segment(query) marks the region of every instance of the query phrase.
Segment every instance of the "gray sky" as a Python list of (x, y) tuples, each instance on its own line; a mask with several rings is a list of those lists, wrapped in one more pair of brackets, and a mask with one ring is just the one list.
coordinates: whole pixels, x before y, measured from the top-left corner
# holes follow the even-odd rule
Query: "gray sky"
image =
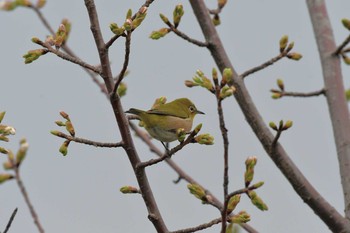
[[(1, 61), (1, 74), (0, 111), (8, 111), (3, 122), (17, 128), (17, 133), (8, 144), (0, 144), (16, 151), (20, 138), (26, 137), (30, 145), (29, 153), (21, 169), (23, 180), (46, 232), (54, 233), (63, 232), (155, 232), (153, 225), (147, 220), (147, 212), (141, 197), (137, 195), (123, 195), (118, 191), (122, 185), (137, 185), (131, 168), (123, 149), (99, 149), (74, 143), (70, 144), (68, 156), (64, 157), (57, 151), (63, 140), (49, 134), (49, 130), (60, 130), (53, 122), (60, 119), (59, 111), (63, 110), (69, 113), (75, 127), (77, 136), (99, 141), (115, 142), (121, 139), (108, 101), (81, 68), (49, 54), (29, 65), (24, 65), (22, 55), (29, 50), (39, 47), (29, 41), (34, 36), (44, 39), (48, 33), (33, 12), (27, 9), (18, 9), (13, 12), (0, 12), (1, 37), (0, 41)], [(269, 90), (276, 87), (276, 78), (283, 78), (287, 90), (308, 92), (322, 88), (323, 83), (318, 54), (305, 2), (269, 0), (249, 1), (236, 0), (228, 2), (221, 16), (222, 25), (217, 28), (234, 67), (240, 73), (269, 59), (278, 54), (278, 40), (286, 33), (295, 44), (294, 51), (302, 53), (304, 58), (298, 62), (284, 59), (271, 67), (249, 77), (246, 82), (253, 98), (265, 121), (293, 120), (294, 127), (282, 135), (280, 140), (293, 160), (319, 192), (342, 214), (344, 208), (337, 161), (330, 122), (325, 99), (321, 97), (306, 99), (285, 98), (276, 101), (271, 99)], [(176, 163), (218, 197), (222, 197), (223, 152), (214, 97), (202, 88), (187, 89), (183, 84), (184, 80), (192, 78), (198, 68), (209, 75), (215, 64), (207, 50), (190, 44), (171, 34), (158, 41), (148, 39), (150, 32), (165, 26), (158, 16), (160, 12), (171, 18), (174, 6), (179, 3), (184, 4), (185, 14), (179, 28), (193, 38), (203, 40), (203, 36), (187, 1), (155, 1), (149, 9), (147, 18), (138, 30), (133, 33), (130, 72), (126, 79), (128, 94), (122, 100), (125, 110), (131, 107), (148, 109), (156, 98), (166, 95), (169, 101), (181, 97), (189, 97), (206, 115), (196, 117), (195, 123), (203, 123), (202, 132), (214, 135), (216, 143), (212, 146), (190, 145), (172, 157)], [(264, 151), (244, 119), (235, 101), (232, 97), (224, 102), (225, 117), (229, 131), (230, 147), (230, 192), (243, 187), (244, 160), (254, 154), (258, 159), (254, 181), (265, 181), (265, 185), (257, 191), (269, 207), (268, 211), (262, 212), (254, 207), (245, 196), (236, 210), (245, 210), (251, 214), (251, 225), (261, 232), (330, 232), (327, 228), (301, 200)], [(211, 206), (203, 205), (189, 193), (184, 182), (174, 185), (172, 181), (178, 177), (166, 164), (159, 164), (146, 170), (161, 212), (169, 229), (175, 230), (204, 223), (219, 216), (219, 212)], [(53, 27), (57, 28), (62, 18), (68, 17), (73, 25), (68, 44), (82, 59), (92, 64), (98, 64), (98, 58), (89, 27), (87, 14), (83, 1), (49, 1), (43, 12)], [(14, 181), (0, 186), (0, 229), (3, 229), (14, 208), (18, 206), (19, 210), (10, 232), (36, 232), (35, 226)], [(108, 27), (112, 21), (122, 25), (127, 9), (132, 8), (135, 12), (144, 1), (106, 1), (96, 1), (105, 40), (113, 36)], [(338, 45), (349, 34), (340, 23), (341, 18), (349, 17), (350, 0), (326, 1)], [(115, 75), (120, 70), (124, 53), (124, 41), (120, 40), (115, 43), (110, 55)], [(141, 159), (146, 160), (155, 157), (139, 139), (135, 139)], [(344, 81), (349, 88), (350, 68), (343, 65)], [(202, 232), (218, 232), (218, 226)], [(217, 1), (207, 1), (212, 7)]]

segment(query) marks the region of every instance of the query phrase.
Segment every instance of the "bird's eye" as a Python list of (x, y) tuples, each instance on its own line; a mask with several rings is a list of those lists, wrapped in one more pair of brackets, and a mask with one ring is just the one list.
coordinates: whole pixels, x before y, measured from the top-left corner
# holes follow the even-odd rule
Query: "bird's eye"
[(190, 106), (189, 109), (189, 111), (193, 113), (194, 111), (195, 113), (195, 107), (194, 106)]

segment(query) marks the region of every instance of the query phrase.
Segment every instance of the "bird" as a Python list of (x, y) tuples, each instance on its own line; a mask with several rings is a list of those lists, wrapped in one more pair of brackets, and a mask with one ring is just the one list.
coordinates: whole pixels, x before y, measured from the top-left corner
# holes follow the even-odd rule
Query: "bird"
[(180, 98), (168, 103), (154, 105), (150, 110), (146, 111), (134, 108), (130, 108), (126, 113), (137, 115), (142, 122), (144, 127), (149, 134), (154, 138), (162, 142), (162, 144), (172, 142), (178, 139), (178, 135), (177, 131), (182, 128), (188, 134), (191, 130), (194, 118), (198, 114), (206, 114), (203, 112), (198, 110), (194, 104), (187, 98)]

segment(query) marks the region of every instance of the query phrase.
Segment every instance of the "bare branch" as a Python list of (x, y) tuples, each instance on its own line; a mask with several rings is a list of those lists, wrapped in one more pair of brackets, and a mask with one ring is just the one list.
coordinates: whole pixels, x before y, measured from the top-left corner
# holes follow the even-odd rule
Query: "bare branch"
[(22, 181), (20, 176), (19, 167), (17, 166), (14, 167), (15, 177), (16, 181), (19, 188), (23, 197), (24, 197), (26, 205), (28, 206), (30, 213), (33, 219), (34, 223), (38, 229), (38, 230), (40, 233), (44, 233), (44, 230), (41, 224), (38, 216), (29, 198), (29, 196)]
[(326, 95), (326, 91), (325, 88), (324, 88), (317, 91), (309, 92), (292, 92), (284, 91), (273, 89), (271, 89), (271, 92), (273, 93), (277, 93), (281, 96), (278, 98), (284, 97), (282, 96), (295, 97), (313, 97), (321, 95)]
[(116, 95), (117, 94), (117, 90), (124, 77), (127, 70), (127, 69), (129, 62), (130, 53), (131, 37), (131, 32), (128, 32), (126, 36), (125, 47), (125, 53), (123, 66), (119, 74), (116, 82), (115, 82), (113, 90), (112, 95)]
[(184, 229), (175, 231), (171, 231), (170, 233), (189, 233), (198, 231), (206, 229), (211, 227), (216, 224), (220, 223), (223, 220), (220, 218), (216, 218), (218, 219), (215, 219), (207, 223), (199, 225), (198, 226)]
[(187, 41), (200, 47), (207, 47), (208, 45), (208, 43), (204, 42), (202, 42), (198, 40), (191, 38), (184, 33), (180, 31), (176, 28), (175, 27), (172, 23), (168, 22), (165, 24), (167, 24), (170, 30), (183, 39)]
[(343, 44), (339, 45), (333, 54), (334, 55), (338, 55), (342, 53), (344, 48), (350, 43), (350, 35), (341, 43)]
[(281, 53), (275, 57), (267, 61), (260, 65), (250, 69), (241, 74), (240, 77), (243, 79), (248, 76), (269, 66), (272, 65), (287, 55), (287, 52), (283, 52)]
[(76, 137), (74, 137), (70, 135), (65, 134), (61, 132), (55, 132), (55, 134), (54, 135), (59, 137), (62, 138), (79, 143), (80, 143), (97, 147), (105, 147), (109, 148), (122, 147), (124, 146), (124, 143), (122, 142), (114, 143), (98, 142), (82, 138)]
[(56, 49), (55, 49), (46, 43), (40, 40), (36, 40), (35, 43), (42, 46), (47, 49), (48, 52), (55, 54), (59, 57), (63, 59), (71, 62), (81, 66), (82, 67), (92, 71), (98, 74), (101, 74), (101, 70), (100, 69), (85, 62), (76, 57), (73, 57), (60, 51)]
[(17, 212), (18, 208), (15, 208), (15, 209), (11, 215), (9, 220), (3, 233), (7, 233), (10, 228), (13, 221)]

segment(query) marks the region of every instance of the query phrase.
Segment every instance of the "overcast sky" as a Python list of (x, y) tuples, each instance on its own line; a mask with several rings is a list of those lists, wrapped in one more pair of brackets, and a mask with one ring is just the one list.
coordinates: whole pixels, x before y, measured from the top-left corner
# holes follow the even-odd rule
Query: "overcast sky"
[[(72, 119), (77, 136), (103, 142), (116, 142), (121, 139), (108, 101), (82, 69), (51, 54), (46, 55), (30, 65), (25, 65), (22, 57), (28, 50), (40, 48), (29, 40), (34, 36), (43, 39), (49, 34), (32, 10), (26, 9), (17, 9), (12, 12), (0, 12), (1, 89), (0, 94), (0, 111), (8, 112), (2, 123), (14, 126), (18, 133), (8, 142), (0, 145), (16, 151), (20, 139), (26, 137), (30, 145), (27, 157), (21, 168), (22, 177), (45, 230), (49, 233), (74, 232), (127, 232), (156, 232), (147, 218), (146, 208), (141, 197), (137, 195), (124, 195), (119, 192), (120, 186), (137, 184), (126, 155), (122, 149), (101, 149), (74, 143), (70, 144), (68, 154), (65, 158), (57, 151), (63, 140), (50, 135), (49, 130), (61, 130), (53, 122), (60, 119), (59, 111), (65, 110)], [(342, 214), (344, 207), (337, 160), (327, 105), (324, 97), (304, 99), (293, 98), (271, 99), (270, 89), (276, 87), (276, 78), (283, 78), (287, 90), (306, 92), (322, 89), (323, 83), (319, 58), (305, 1), (255, 0), (236, 0), (228, 2), (221, 15), (222, 24), (217, 28), (231, 61), (239, 74), (277, 55), (279, 50), (278, 41), (286, 33), (295, 44), (294, 51), (303, 54), (303, 59), (297, 62), (285, 59), (270, 67), (247, 78), (246, 84), (265, 121), (293, 120), (294, 126), (282, 135), (280, 140), (293, 160), (319, 192)], [(178, 29), (199, 40), (204, 40), (199, 27), (187, 1), (155, 1), (149, 9), (146, 21), (133, 33), (129, 73), (125, 80), (128, 86), (128, 94), (122, 99), (124, 110), (133, 107), (148, 110), (156, 97), (165, 96), (170, 100), (182, 97), (189, 97), (204, 114), (196, 117), (195, 124), (203, 123), (202, 132), (214, 135), (216, 143), (212, 146), (190, 145), (173, 156), (173, 160), (177, 163), (190, 175), (222, 200), (223, 151), (214, 97), (202, 88), (186, 88), (182, 82), (192, 78), (198, 68), (209, 76), (215, 64), (208, 51), (193, 45), (171, 34), (156, 42), (148, 38), (151, 31), (165, 27), (159, 17), (160, 12), (171, 18), (174, 6), (179, 3), (184, 4), (185, 14)], [(264, 151), (243, 116), (234, 99), (224, 100), (224, 109), (230, 141), (230, 192), (243, 187), (244, 160), (249, 156), (258, 156), (258, 161), (254, 181), (265, 181), (265, 185), (257, 191), (269, 207), (268, 211), (262, 212), (253, 206), (248, 198), (243, 197), (236, 210), (246, 210), (251, 216), (251, 225), (260, 232), (316, 232), (325, 233), (330, 231), (326, 226), (300, 198)], [(161, 212), (169, 229), (175, 230), (207, 222), (219, 216), (219, 212), (211, 206), (203, 205), (188, 192), (184, 180), (176, 185), (172, 182), (178, 175), (163, 162), (146, 170)], [(55, 29), (63, 18), (68, 18), (73, 24), (68, 44), (80, 58), (95, 66), (99, 61), (90, 29), (84, 1), (50, 0), (42, 11)], [(0, 185), (0, 231), (4, 229), (10, 215), (15, 207), (19, 208), (10, 233), (37, 232), (15, 181)], [(137, 10), (144, 1), (102, 1), (96, 1), (105, 40), (113, 36), (108, 27), (111, 22), (123, 23), (127, 9)], [(327, 1), (328, 9), (337, 43), (341, 43), (349, 33), (341, 24), (341, 18), (349, 18), (350, 0)], [(114, 73), (119, 73), (124, 55), (124, 39), (116, 41), (110, 55)], [(140, 156), (143, 161), (156, 157), (139, 139), (135, 139)], [(343, 65), (344, 83), (349, 87), (350, 67)], [(215, 227), (202, 232), (218, 232), (219, 228)], [(207, 1), (212, 8), (217, 1)], [(155, 140), (156, 145), (162, 148), (161, 144)]]

